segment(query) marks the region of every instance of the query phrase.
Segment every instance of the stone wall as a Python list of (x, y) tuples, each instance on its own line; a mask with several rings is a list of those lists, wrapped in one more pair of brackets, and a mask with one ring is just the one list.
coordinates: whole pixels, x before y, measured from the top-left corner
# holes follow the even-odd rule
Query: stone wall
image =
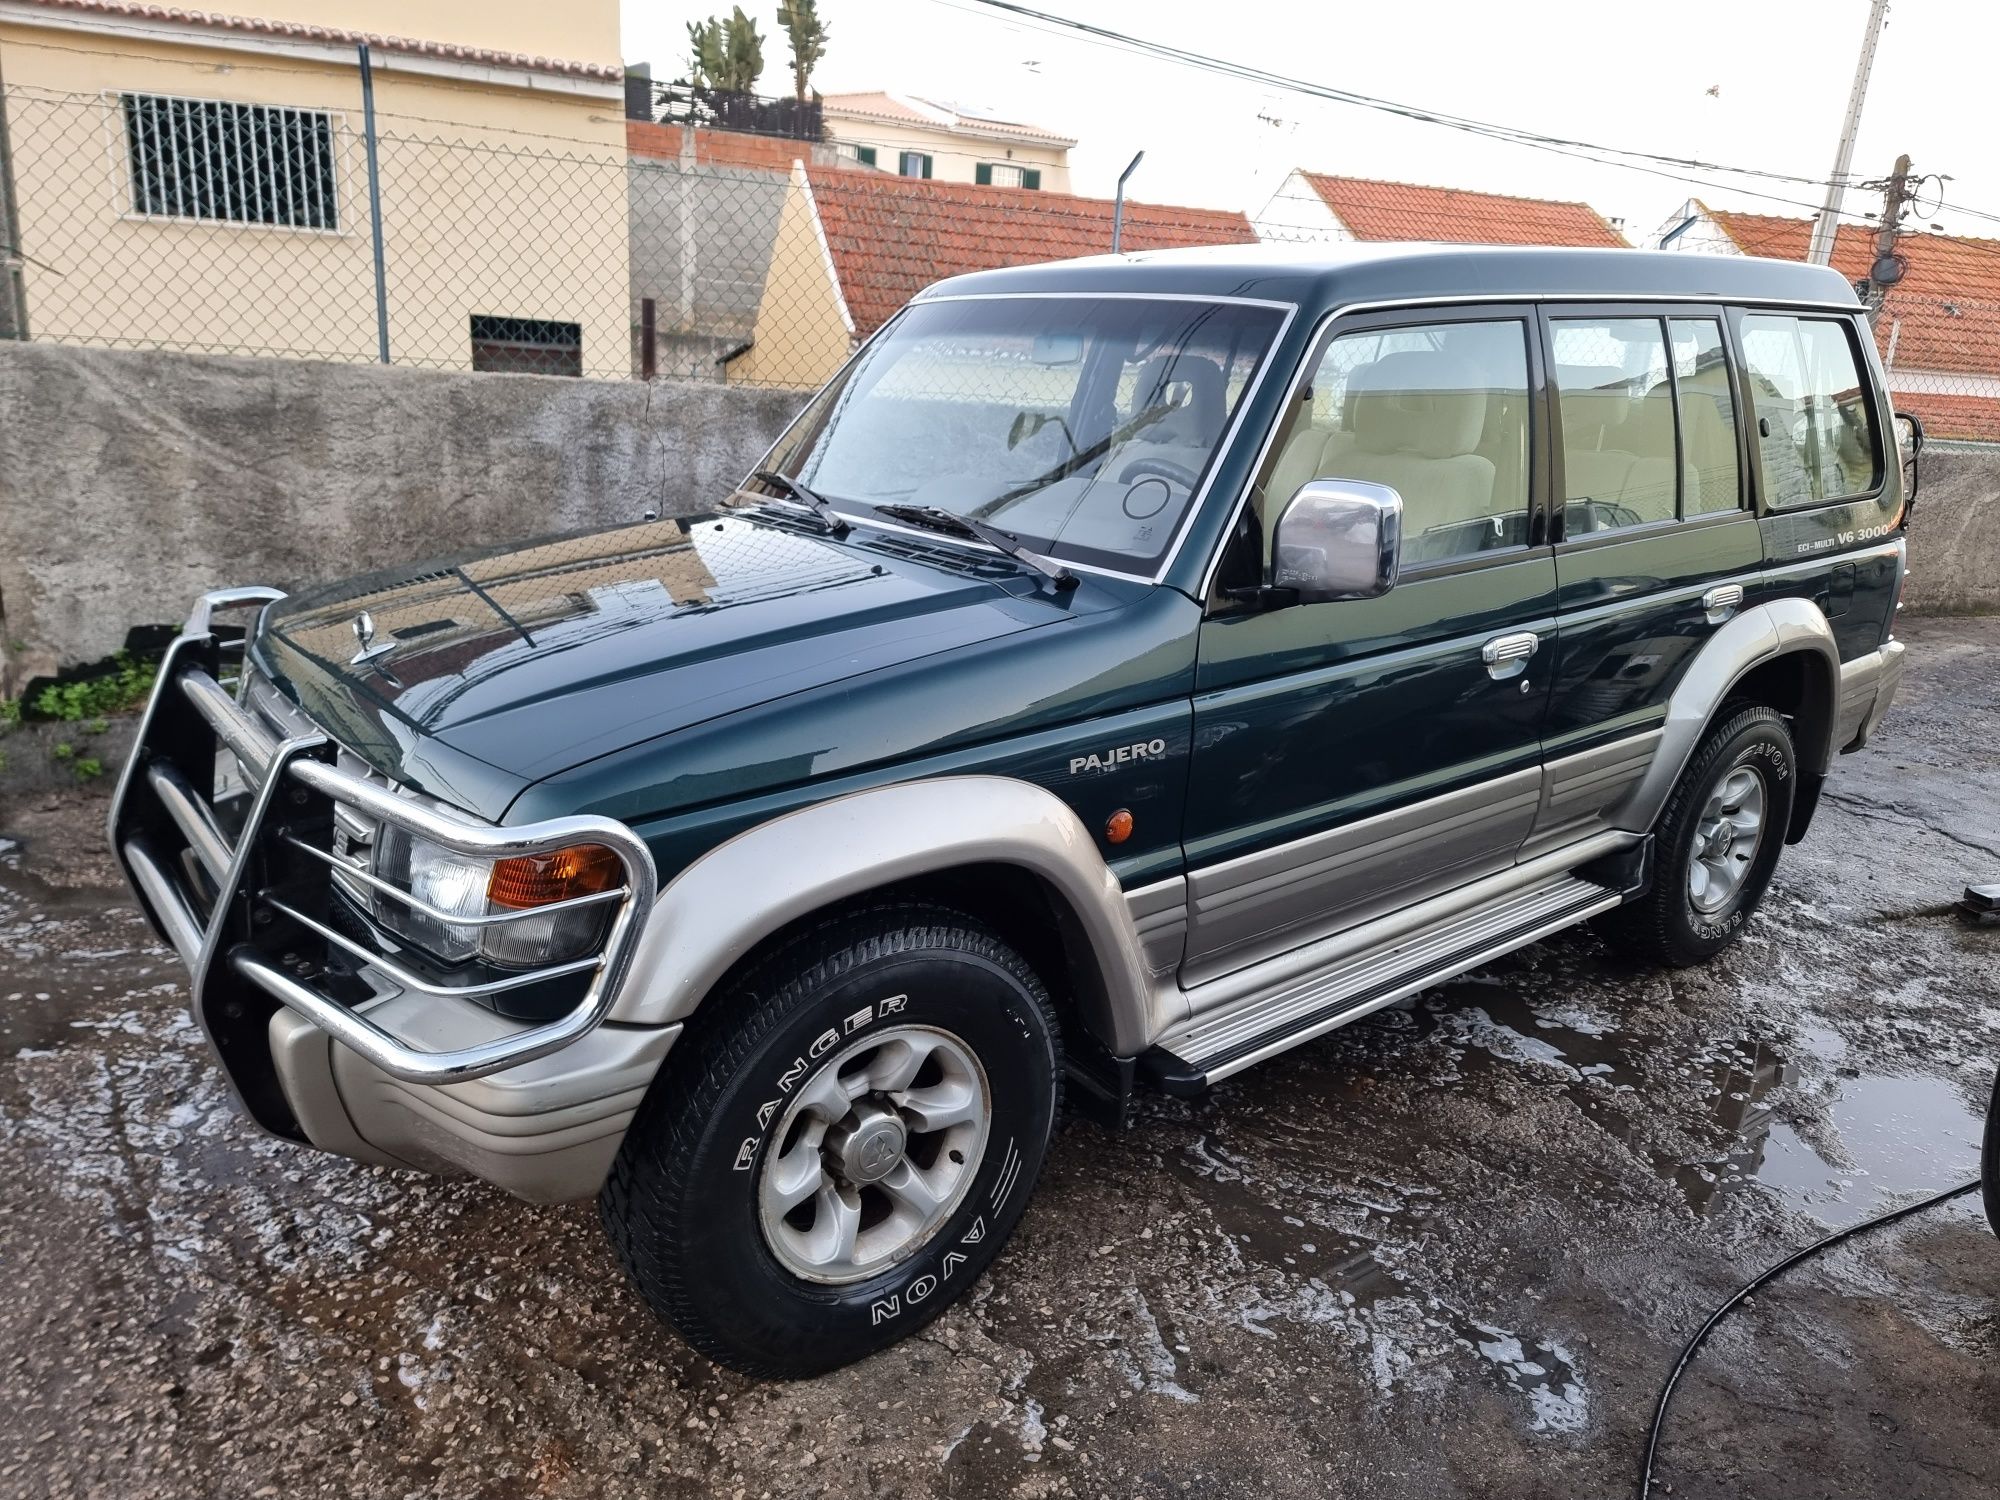
[(596, 381), (0, 343), (0, 696), (17, 692), (32, 678), (104, 656), (122, 645), (132, 626), (177, 624), (201, 590), (256, 581), (288, 588), (453, 549), (637, 519), (650, 507), (667, 516), (709, 508), (761, 457), (803, 401), (803, 393), (719, 385)]

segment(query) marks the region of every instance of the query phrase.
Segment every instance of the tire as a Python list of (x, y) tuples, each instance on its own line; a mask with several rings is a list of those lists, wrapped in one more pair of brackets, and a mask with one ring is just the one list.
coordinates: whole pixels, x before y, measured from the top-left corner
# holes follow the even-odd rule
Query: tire
[[(1713, 727), (1698, 747), (1670, 797), (1656, 830), (1654, 879), (1648, 893), (1614, 914), (1612, 928), (1645, 956), (1671, 968), (1702, 964), (1736, 941), (1765, 892), (1781, 852), (1797, 786), (1795, 748), (1783, 717), (1770, 707), (1754, 706), (1741, 709)], [(1738, 831), (1735, 846), (1724, 855), (1709, 836), (1725, 837), (1715, 818), (1718, 803), (1753, 781), (1758, 791), (1758, 837), (1747, 851)], [(1720, 867), (1733, 872), (1734, 885), (1715, 876)], [(1740, 808), (1731, 824), (1744, 821)]]
[[(704, 1003), (641, 1103), (600, 1196), (601, 1217), (623, 1265), (656, 1314), (693, 1348), (715, 1362), (755, 1377), (801, 1378), (836, 1369), (917, 1331), (967, 1291), (996, 1255), (1019, 1218), (1038, 1176), (1062, 1101), (1059, 1033), (1046, 990), (1028, 963), (973, 919), (935, 907), (903, 905), (845, 914), (781, 945)], [(819, 1185), (788, 1210), (783, 1206), (816, 1169)], [(966, 1101), (983, 1086), (984, 1110)], [(892, 1148), (906, 1153), (885, 1169)]]

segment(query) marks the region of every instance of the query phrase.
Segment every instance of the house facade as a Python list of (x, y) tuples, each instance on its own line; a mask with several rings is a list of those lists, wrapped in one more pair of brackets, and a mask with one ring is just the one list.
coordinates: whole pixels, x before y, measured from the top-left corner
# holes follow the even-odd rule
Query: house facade
[(1622, 248), (1627, 242), (1615, 226), (1585, 203), (1536, 199), (1459, 189), (1339, 176), (1293, 169), (1254, 219), (1260, 239), (1284, 243), (1401, 241)]
[[(1110, 200), (910, 178), (874, 171), (808, 166), (801, 160), (792, 168), (750, 344), (727, 364), (727, 379), (750, 383), (814, 388), (829, 378), (858, 346), (919, 291), (942, 278), (969, 272), (1109, 252), (1114, 208)], [(1252, 226), (1242, 213), (1127, 202), (1121, 244), (1130, 251), (1255, 242)]]
[(100, 0), (0, 0), (0, 78), (19, 256), (11, 310), (29, 338), (112, 346), (356, 360), (380, 353), (359, 44), (371, 50), (388, 334), (393, 361), (451, 367), (624, 374), (630, 363), (631, 318), (618, 12), (614, 0), (589, 0), (556, 9), (517, 0), (470, 6), (438, 0), (258, 0), (255, 18)]
[(901, 177), (1068, 194), (1070, 190), (1068, 153), (1077, 141), (1035, 125), (1002, 120), (922, 97), (877, 91), (823, 96), (822, 109), (828, 137), (842, 156), (855, 164)]
[[(1874, 326), (1891, 393), (1899, 405), (1920, 415), (1932, 437), (2000, 442), (2000, 240), (1930, 234), (1905, 234), (1899, 239), (1900, 279), (1886, 289)], [(1713, 209), (1699, 199), (1689, 199), (1657, 229), (1650, 241), (1653, 248), (1676, 252), (1805, 259), (1813, 220)], [(1876, 231), (1866, 224), (1848, 223), (1838, 226), (1830, 265), (1853, 282), (1865, 281), (1877, 256)]]

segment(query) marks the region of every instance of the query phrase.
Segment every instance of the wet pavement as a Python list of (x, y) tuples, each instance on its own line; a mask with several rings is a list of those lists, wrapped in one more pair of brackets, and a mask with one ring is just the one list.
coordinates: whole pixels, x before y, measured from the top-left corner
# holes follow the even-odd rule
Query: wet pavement
[[(1590, 931), (1566, 935), (1271, 1062), (1192, 1103), (1150, 1099), (1126, 1135), (1068, 1124), (1017, 1238), (970, 1299), (910, 1343), (809, 1385), (758, 1384), (711, 1368), (662, 1333), (623, 1282), (588, 1205), (529, 1208), (486, 1188), (362, 1168), (263, 1138), (236, 1115), (185, 1014), (182, 978), (119, 893), (99, 844), (102, 800), (56, 797), (0, 808), (0, 1237), (0, 1489), (1, 1496), (1102, 1496), (1614, 1496), (1628, 1494), (1654, 1395), (1682, 1340), (1741, 1280), (1822, 1232), (1975, 1173), (1980, 1116), (2000, 1055), (2000, 929), (1963, 928), (1947, 910), (1966, 883), (2000, 875), (2000, 620), (1916, 620), (1904, 697), (1873, 748), (1843, 760), (1810, 839), (1787, 853), (1770, 899), (1742, 943), (1710, 968), (1667, 975), (1635, 969)], [(1970, 1198), (1853, 1242), (1770, 1288), (1720, 1330), (1685, 1382), (1664, 1445), (1663, 1476), (1678, 1496), (1992, 1496), (2000, 1483), (2000, 1251)]]

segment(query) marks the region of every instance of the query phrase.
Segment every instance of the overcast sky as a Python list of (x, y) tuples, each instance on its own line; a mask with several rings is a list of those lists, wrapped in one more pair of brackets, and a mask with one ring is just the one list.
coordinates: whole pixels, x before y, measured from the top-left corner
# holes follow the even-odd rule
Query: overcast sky
[[(1820, 178), (1828, 174), (1869, 6), (1866, 0), (1679, 0), (1655, 6), (1597, 0), (1398, 0), (1372, 5), (1196, 0), (1035, 0), (1039, 9), (1315, 82), (1577, 140)], [(1690, 194), (1715, 205), (1804, 216), (1821, 192), (1809, 185), (1708, 174), (1704, 184), (1673, 181), (1223, 78), (1036, 28), (965, 0), (819, 0), (832, 37), (813, 84), (825, 93), (878, 89), (945, 98), (1046, 126), (1080, 140), (1071, 157), (1075, 191), (1104, 197), (1134, 150), (1148, 153), (1129, 191), (1138, 199), (1257, 211), (1291, 167), (1588, 202), (1643, 240)], [(1853, 169), (1856, 179), (1885, 176), (1898, 152), (1909, 151), (1918, 172), (1949, 173), (1944, 212), (1930, 216), (1953, 232), (2000, 237), (2000, 225), (1953, 214), (1952, 203), (2000, 215), (2000, 5), (1990, 0), (1899, 0), (1880, 39)], [(727, 7), (701, 0), (623, 0), (624, 57), (673, 78), (687, 57), (685, 22)], [(776, 0), (747, 3), (767, 38), (762, 93), (790, 92), (789, 53), (775, 20)], [(1865, 214), (1880, 201), (1850, 190), (1845, 209)]]

